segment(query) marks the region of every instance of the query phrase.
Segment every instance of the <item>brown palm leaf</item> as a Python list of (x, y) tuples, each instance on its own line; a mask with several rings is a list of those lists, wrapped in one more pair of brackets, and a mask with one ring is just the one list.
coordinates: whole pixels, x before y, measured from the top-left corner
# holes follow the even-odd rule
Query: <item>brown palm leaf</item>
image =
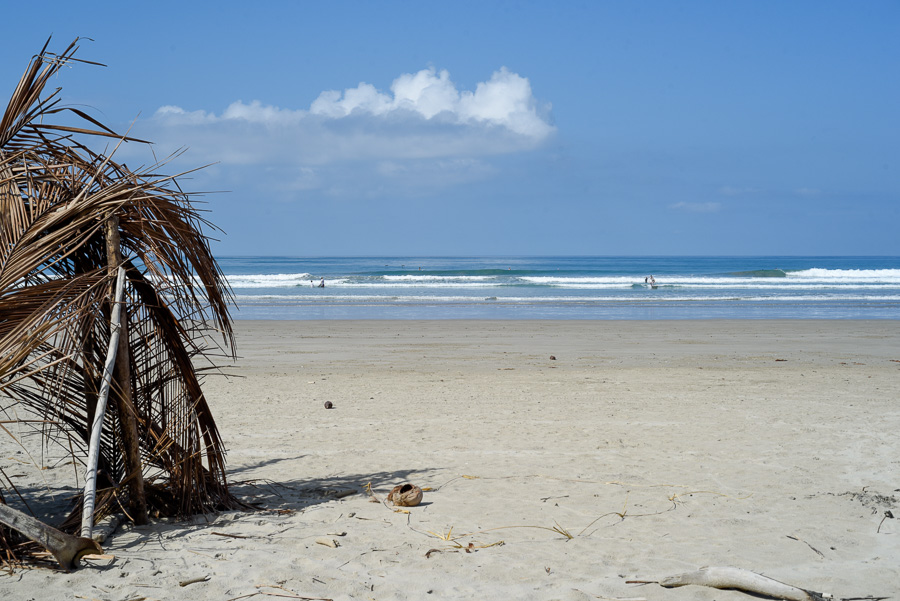
[[(131, 376), (113, 386), (126, 405), (110, 402), (102, 433), (101, 467), (121, 500), (135, 494), (129, 483), (145, 478), (149, 508), (164, 515), (182, 515), (237, 505), (226, 486), (224, 448), (201, 387), (195, 364), (199, 355), (211, 361), (217, 353), (233, 356), (233, 337), (228, 309), (231, 294), (202, 230), (211, 228), (177, 184), (176, 176), (155, 175), (164, 165), (133, 171), (109, 156), (91, 151), (83, 141), (99, 135), (129, 142), (80, 111), (59, 106), (58, 90), (44, 95), (45, 83), (64, 65), (73, 61), (77, 40), (58, 56), (43, 50), (30, 63), (0, 121), (0, 410), (25, 409), (43, 418), (46, 440), (65, 440), (79, 462), (84, 460), (109, 336), (110, 293), (117, 261), (128, 270), (124, 316), (128, 331), (127, 362)], [(129, 471), (123, 423), (135, 418), (141, 469)], [(66, 114), (76, 117), (85, 127), (51, 123), (49, 118)], [(205, 341), (210, 327), (221, 334), (221, 344), (211, 348)], [(119, 241), (111, 254), (110, 223)]]

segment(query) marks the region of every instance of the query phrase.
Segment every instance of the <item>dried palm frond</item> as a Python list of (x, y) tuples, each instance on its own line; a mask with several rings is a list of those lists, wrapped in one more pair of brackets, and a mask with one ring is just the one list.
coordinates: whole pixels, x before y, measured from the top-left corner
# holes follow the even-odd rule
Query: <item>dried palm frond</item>
[[(80, 462), (86, 451), (110, 328), (110, 292), (117, 261), (127, 269), (124, 319), (128, 330), (126, 359), (131, 375), (114, 386), (126, 404), (112, 402), (103, 427), (100, 463), (120, 501), (131, 493), (126, 483), (143, 477), (148, 483), (147, 503), (163, 515), (182, 515), (236, 505), (226, 486), (223, 445), (202, 390), (195, 365), (198, 355), (209, 359), (220, 350), (233, 357), (234, 342), (228, 307), (232, 297), (203, 231), (211, 227), (171, 176), (156, 175), (162, 164), (134, 171), (114, 160), (115, 149), (107, 155), (91, 151), (83, 141), (96, 136), (113, 137), (120, 143), (135, 140), (115, 134), (80, 110), (59, 106), (58, 89), (45, 96), (44, 85), (62, 66), (75, 60), (77, 40), (58, 56), (47, 52), (47, 45), (30, 63), (0, 120), (0, 409), (23, 408), (43, 418), (45, 437), (65, 440)], [(129, 419), (136, 423), (141, 469), (129, 470), (125, 455), (122, 422)], [(82, 127), (48, 122), (67, 111), (86, 124)], [(214, 349), (203, 342), (209, 328), (220, 332), (222, 342)], [(118, 241), (112, 255), (108, 239), (111, 223)]]

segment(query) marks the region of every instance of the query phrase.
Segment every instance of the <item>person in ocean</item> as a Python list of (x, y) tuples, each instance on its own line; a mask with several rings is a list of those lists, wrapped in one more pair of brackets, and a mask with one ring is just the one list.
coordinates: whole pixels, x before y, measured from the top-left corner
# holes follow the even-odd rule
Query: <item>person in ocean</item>
[(320, 288), (324, 288), (325, 286), (325, 280), (326, 279), (322, 278), (318, 286)]
[(654, 276), (651, 274), (649, 277), (649, 282), (651, 286), (655, 285), (656, 283)]

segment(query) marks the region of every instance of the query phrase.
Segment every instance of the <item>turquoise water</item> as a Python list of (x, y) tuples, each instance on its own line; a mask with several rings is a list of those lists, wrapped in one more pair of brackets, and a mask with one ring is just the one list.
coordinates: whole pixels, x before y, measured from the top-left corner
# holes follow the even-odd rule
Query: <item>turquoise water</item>
[[(900, 319), (900, 257), (313, 257), (219, 257), (220, 265), (235, 295), (234, 319), (245, 319), (766, 319), (808, 318), (831, 319)], [(652, 275), (656, 288), (644, 282)]]

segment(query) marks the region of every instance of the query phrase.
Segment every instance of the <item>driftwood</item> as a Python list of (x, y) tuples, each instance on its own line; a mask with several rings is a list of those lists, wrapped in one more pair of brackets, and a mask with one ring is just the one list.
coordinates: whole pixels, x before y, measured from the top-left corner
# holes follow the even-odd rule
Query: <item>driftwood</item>
[(787, 601), (827, 601), (832, 598), (824, 594), (795, 587), (744, 569), (729, 567), (703, 567), (698, 570), (671, 576), (659, 581), (627, 581), (631, 583), (657, 583), (661, 586), (671, 588), (692, 585), (706, 586), (719, 589), (733, 589)]
[(64, 570), (70, 571), (78, 567), (81, 558), (86, 555), (102, 555), (103, 551), (98, 543), (88, 538), (78, 538), (62, 532), (30, 516), (7, 505), (0, 503), (0, 522), (21, 533), (44, 547), (53, 555)]

